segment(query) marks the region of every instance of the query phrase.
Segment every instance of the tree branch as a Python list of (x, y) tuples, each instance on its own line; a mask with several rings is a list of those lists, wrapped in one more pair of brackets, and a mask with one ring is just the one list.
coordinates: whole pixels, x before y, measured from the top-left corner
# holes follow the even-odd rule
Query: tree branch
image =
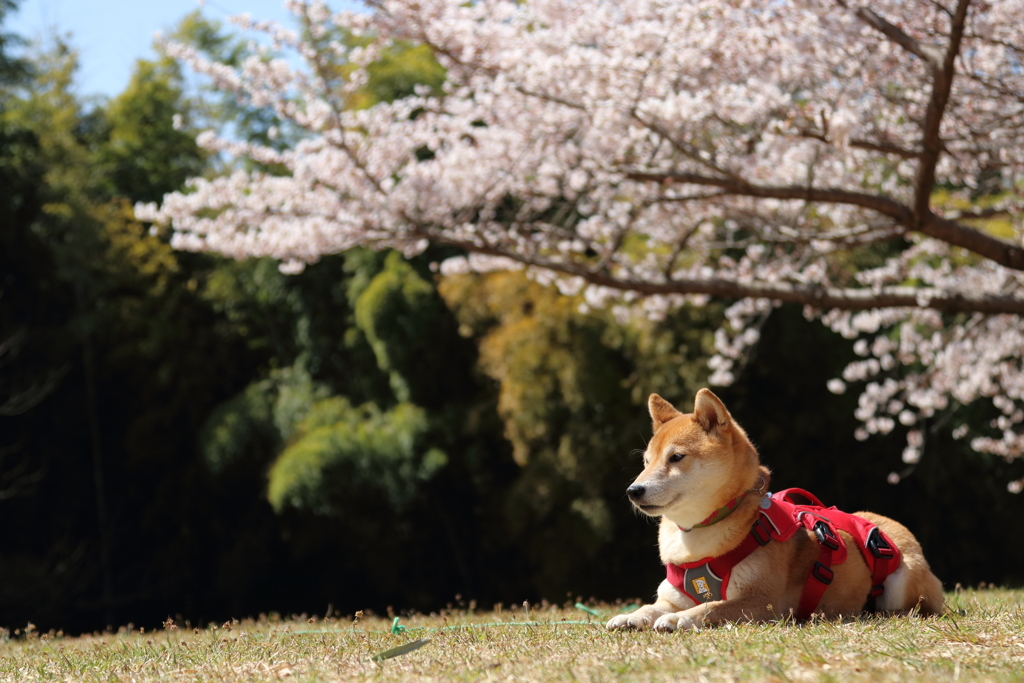
[(928, 212), (921, 221), (916, 220), (910, 208), (892, 198), (830, 187), (820, 188), (800, 186), (762, 186), (726, 178), (713, 177), (690, 173), (665, 173), (633, 172), (626, 175), (632, 180), (663, 183), (675, 182), (721, 188), (723, 194), (758, 198), (787, 199), (858, 206), (888, 217), (909, 231), (916, 231), (955, 246), (961, 247), (1013, 270), (1024, 271), (1024, 249), (985, 232), (952, 220)]
[[(910, 53), (920, 58), (932, 71), (936, 71), (943, 65), (943, 54), (940, 48), (936, 46), (924, 44), (910, 36), (897, 26), (891, 23), (869, 8), (860, 7), (853, 11), (856, 17), (878, 31)], [(838, 4), (845, 9), (850, 9), (845, 0), (836, 0)]]
[(859, 206), (890, 217), (909, 228), (912, 224), (913, 215), (909, 207), (885, 196), (852, 191), (840, 188), (821, 188), (791, 185), (783, 186), (770, 186), (754, 185), (738, 179), (706, 176), (692, 173), (671, 173), (632, 172), (625, 175), (630, 179), (640, 181), (667, 183), (675, 182), (695, 185), (716, 187), (721, 189), (723, 194), (770, 199), (788, 199)]
[(954, 215), (947, 216), (947, 218), (957, 221), (968, 219), (971, 220), (991, 218), (997, 216), (1009, 216), (1015, 213), (1021, 213), (1022, 207), (1015, 205), (1013, 206), (995, 207), (976, 210), (966, 210), (956, 211)]
[[(849, 139), (849, 146), (855, 148), (881, 152), (887, 154), (893, 154), (905, 158), (911, 159), (918, 158), (921, 154), (920, 152), (906, 149), (889, 143), (881, 143), (859, 138)], [(799, 131), (801, 137), (817, 140), (829, 145), (836, 145), (826, 134), (810, 129), (803, 129)]]
[(715, 172), (728, 177), (739, 182), (738, 176), (723, 168), (701, 155), (693, 146), (678, 140), (655, 121), (648, 122), (642, 119), (635, 108), (631, 112), (631, 117), (641, 125), (665, 140), (682, 155), (691, 160), (706, 167)]
[(887, 143), (879, 143), (861, 139), (851, 139), (849, 143), (850, 147), (881, 152), (887, 154), (893, 154), (905, 158), (912, 159), (921, 157), (921, 152), (909, 150)]
[(968, 313), (1024, 315), (1024, 298), (965, 292), (951, 293), (943, 290), (902, 286), (886, 287), (879, 290), (828, 287), (795, 283), (742, 282), (721, 278), (673, 280), (661, 283), (613, 276), (607, 270), (595, 272), (585, 265), (540, 258), (529, 258), (513, 251), (447, 238), (442, 233), (422, 232), (418, 235), (437, 244), (462, 248), (466, 251), (507, 258), (523, 264), (581, 278), (590, 284), (647, 295), (690, 295), (699, 294), (732, 299), (755, 298), (806, 305), (817, 309), (866, 310), (885, 308), (926, 308), (948, 313)]
[(959, 246), (1011, 269), (1020, 271), (1024, 270), (1024, 249), (979, 230), (952, 220), (929, 213), (925, 222), (919, 229), (921, 233), (955, 246)]
[(934, 78), (932, 93), (928, 103), (922, 128), (922, 150), (915, 185), (914, 217), (920, 223), (924, 223), (931, 214), (930, 203), (935, 183), (935, 170), (943, 145), (940, 135), (941, 124), (947, 107), (955, 73), (955, 61), (959, 53), (966, 22), (967, 11), (971, 0), (959, 0), (952, 20), (949, 43), (942, 61), (940, 67), (933, 70)]

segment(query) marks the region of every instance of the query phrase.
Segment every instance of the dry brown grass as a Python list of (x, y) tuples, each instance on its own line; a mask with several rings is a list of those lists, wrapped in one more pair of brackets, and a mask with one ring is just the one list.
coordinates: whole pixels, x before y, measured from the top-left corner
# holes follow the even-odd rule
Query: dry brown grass
[[(1024, 591), (978, 590), (947, 596), (953, 612), (939, 619), (877, 618), (798, 625), (787, 623), (747, 625), (672, 634), (606, 632), (599, 618), (583, 624), (589, 615), (576, 609), (553, 608), (530, 612), (528, 625), (525, 612), (483, 613), (453, 612), (442, 617), (415, 616), (402, 621), (409, 630), (393, 635), (389, 619), (363, 619), (358, 622), (255, 620), (199, 630), (168, 628), (155, 633), (127, 632), (71, 638), (19, 634), (0, 644), (0, 679), (7, 681), (335, 681), (343, 680), (488, 681), (676, 681), (681, 680), (870, 681), (1024, 680)], [(375, 664), (375, 654), (419, 638), (431, 639), (422, 649)]]

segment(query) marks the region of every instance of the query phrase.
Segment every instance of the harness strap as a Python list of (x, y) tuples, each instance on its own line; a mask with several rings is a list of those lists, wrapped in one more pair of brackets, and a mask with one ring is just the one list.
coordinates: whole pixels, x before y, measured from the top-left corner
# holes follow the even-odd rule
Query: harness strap
[(872, 586), (868, 599), (874, 599), (882, 595), (884, 591), (883, 581), (896, 570), (899, 559), (899, 555), (884, 536), (876, 525), (870, 530), (865, 545), (873, 557)]
[(840, 563), (845, 560), (845, 546), (831, 520), (820, 515), (800, 513), (797, 517), (803, 526), (814, 532), (819, 548), (819, 554), (806, 579), (796, 611), (796, 617), (801, 620), (809, 618), (817, 608), (824, 593), (835, 577), (832, 568), (833, 561)]
[(826, 590), (834, 578), (834, 573), (831, 568), (833, 551), (828, 545), (822, 544), (819, 551), (818, 559), (812, 568), (804, 585), (796, 613), (796, 618), (802, 620), (807, 619), (813, 614)]
[[(760, 546), (766, 545), (771, 540), (769, 535), (766, 541), (762, 543), (756, 535), (752, 527), (752, 531), (746, 535), (740, 545), (722, 556), (712, 559), (708, 566), (719, 576), (725, 576), (738, 564)], [(753, 526), (757, 528), (757, 523)]]

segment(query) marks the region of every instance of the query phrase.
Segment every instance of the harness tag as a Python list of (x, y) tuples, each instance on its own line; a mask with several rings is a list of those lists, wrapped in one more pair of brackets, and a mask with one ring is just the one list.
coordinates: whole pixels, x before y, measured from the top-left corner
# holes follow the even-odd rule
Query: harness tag
[(722, 579), (716, 576), (710, 569), (709, 563), (685, 570), (685, 578), (686, 592), (699, 601), (704, 603), (722, 600)]

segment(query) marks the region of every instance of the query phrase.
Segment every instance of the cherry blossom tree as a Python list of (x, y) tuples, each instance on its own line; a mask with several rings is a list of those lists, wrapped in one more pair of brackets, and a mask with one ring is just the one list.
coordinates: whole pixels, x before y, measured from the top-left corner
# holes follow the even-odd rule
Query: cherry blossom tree
[[(713, 381), (727, 384), (765, 315), (779, 302), (792, 302), (851, 340), (861, 358), (828, 385), (839, 394), (850, 381), (860, 385), (858, 438), (892, 431), (898, 422), (909, 427), (905, 462), (919, 460), (929, 420), (978, 399), (991, 400), (1000, 415), (988, 432), (971, 434), (973, 449), (1013, 459), (1024, 453), (1024, 326), (1024, 254), (1021, 225), (1024, 154), (1024, 0), (774, 0), (477, 0), (372, 0), (366, 13), (333, 13), (322, 2), (289, 2), (302, 31), (239, 18), (244, 27), (267, 34), (274, 49), (295, 49), (305, 66), (264, 53), (235, 68), (211, 62), (183, 45), (170, 45), (170, 52), (251, 106), (268, 107), (304, 135), (286, 152), (205, 134), (201, 144), (288, 172), (244, 172), (191, 181), (190, 189), (136, 209), (141, 218), (172, 226), (174, 246), (232, 256), (274, 256), (291, 273), (327, 254), (362, 244), (416, 254), (432, 243), (462, 248), (467, 256), (442, 263), (442, 271), (522, 268), (571, 292), (584, 291), (587, 303), (650, 316), (715, 296), (735, 300), (718, 335)], [(442, 93), (421, 88), (409, 96), (361, 110), (350, 106), (379, 54), (397, 41), (428, 45), (448, 72)], [(337, 38), (341, 31), (364, 41), (357, 49)]]

